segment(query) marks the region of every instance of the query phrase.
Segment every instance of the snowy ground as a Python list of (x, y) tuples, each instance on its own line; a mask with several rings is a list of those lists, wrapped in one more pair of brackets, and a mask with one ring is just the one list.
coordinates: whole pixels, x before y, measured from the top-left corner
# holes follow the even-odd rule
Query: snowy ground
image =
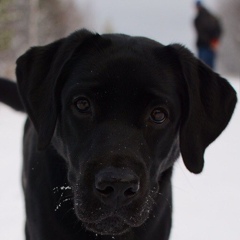
[[(195, 175), (188, 173), (180, 159), (175, 166), (175, 173), (173, 182), (174, 198), (174, 208), (172, 236), (171, 240), (240, 240), (240, 176), (239, 172), (240, 166), (240, 153), (239, 149), (240, 131), (240, 124), (239, 105), (238, 105), (231, 122), (220, 138), (211, 145), (207, 151), (205, 158), (206, 160), (204, 172), (199, 175)], [(1, 191), (0, 198), (0, 240), (24, 240), (23, 228), (24, 224), (24, 208), (23, 199), (20, 182), (21, 168), (21, 146), (22, 130), (25, 117), (23, 114), (17, 113), (0, 103), (0, 187)], [(240, 86), (239, 79), (232, 79), (231, 82), (239, 93)]]

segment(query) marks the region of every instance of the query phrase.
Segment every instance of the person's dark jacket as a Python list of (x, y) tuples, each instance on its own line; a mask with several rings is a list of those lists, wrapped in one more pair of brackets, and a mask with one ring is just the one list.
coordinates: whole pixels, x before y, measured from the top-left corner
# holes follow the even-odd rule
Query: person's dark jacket
[(222, 33), (222, 28), (219, 19), (210, 13), (206, 8), (200, 6), (198, 14), (194, 21), (194, 23), (197, 33), (197, 47), (210, 47), (217, 43)]

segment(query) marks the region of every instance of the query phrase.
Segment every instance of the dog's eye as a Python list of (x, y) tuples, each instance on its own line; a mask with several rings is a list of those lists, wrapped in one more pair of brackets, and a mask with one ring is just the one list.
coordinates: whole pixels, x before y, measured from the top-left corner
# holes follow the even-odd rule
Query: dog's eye
[(163, 108), (161, 107), (157, 107), (159, 108), (155, 108), (151, 113), (150, 117), (151, 121), (155, 122), (153, 123), (161, 124), (168, 118), (168, 114), (167, 110), (166, 110)]
[(78, 111), (82, 113), (86, 113), (89, 112), (91, 107), (90, 108), (90, 103), (88, 99), (84, 98), (79, 98), (75, 100), (74, 103), (74, 104)]

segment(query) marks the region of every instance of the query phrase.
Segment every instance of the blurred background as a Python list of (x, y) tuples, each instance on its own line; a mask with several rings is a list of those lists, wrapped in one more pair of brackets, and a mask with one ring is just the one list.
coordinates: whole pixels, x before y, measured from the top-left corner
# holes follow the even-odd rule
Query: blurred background
[[(166, 44), (178, 42), (183, 44), (196, 54), (195, 42), (196, 38), (193, 22), (196, 13), (195, 0), (189, 0), (0, 0), (0, 75), (15, 80), (15, 60), (30, 47), (34, 45), (43, 45), (67, 35), (73, 31), (83, 27), (98, 33), (123, 33), (131, 35), (145, 36)], [(173, 224), (171, 240), (240, 240), (240, 234), (240, 160), (239, 144), (240, 140), (240, 124), (239, 107), (238, 105), (233, 117), (225, 132), (208, 149), (205, 156), (206, 160), (204, 172), (198, 176), (188, 173), (181, 160), (176, 163), (173, 184), (174, 197)], [(0, 226), (0, 240), (24, 240), (24, 207), (20, 181), (21, 175), (21, 147), (22, 129), (25, 118), (24, 114), (17, 113), (0, 103)], [(229, 79), (239, 96), (240, 83), (239, 79), (240, 71), (240, 0), (204, 0), (203, 2), (206, 7), (220, 18), (223, 26), (223, 36), (220, 43), (216, 70)]]
[[(16, 58), (27, 50), (30, 46), (46, 44), (54, 40), (65, 36), (75, 30), (83, 27), (99, 33), (114, 32), (146, 36), (154, 39), (164, 44), (168, 44), (174, 42), (182, 43), (195, 52), (195, 32), (193, 26), (193, 20), (196, 13), (195, 0), (189, 0), (104, 0), (0, 0), (0, 75), (15, 78), (14, 71)], [(240, 0), (204, 0), (203, 3), (211, 12), (218, 15), (221, 20), (223, 27), (223, 36), (220, 46), (217, 64), (217, 69), (223, 72), (228, 72), (235, 75), (239, 74), (240, 57)]]

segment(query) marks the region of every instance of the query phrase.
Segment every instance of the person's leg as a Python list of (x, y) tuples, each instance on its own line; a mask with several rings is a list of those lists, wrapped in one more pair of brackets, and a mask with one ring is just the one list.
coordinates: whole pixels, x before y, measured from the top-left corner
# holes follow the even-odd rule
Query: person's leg
[(199, 47), (198, 52), (198, 56), (200, 60), (201, 60), (211, 68), (214, 69), (215, 56), (215, 52), (213, 51), (209, 48), (203, 47)]

